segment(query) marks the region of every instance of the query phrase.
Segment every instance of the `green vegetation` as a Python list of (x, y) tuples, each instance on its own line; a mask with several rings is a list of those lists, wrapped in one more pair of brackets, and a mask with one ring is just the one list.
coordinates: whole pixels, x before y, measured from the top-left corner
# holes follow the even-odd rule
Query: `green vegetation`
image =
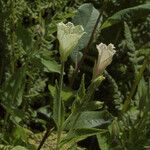
[(150, 40), (150, 2), (146, 0), (123, 1), (117, 0), (17, 0), (0, 0), (0, 149), (5, 150), (148, 150), (150, 147)]

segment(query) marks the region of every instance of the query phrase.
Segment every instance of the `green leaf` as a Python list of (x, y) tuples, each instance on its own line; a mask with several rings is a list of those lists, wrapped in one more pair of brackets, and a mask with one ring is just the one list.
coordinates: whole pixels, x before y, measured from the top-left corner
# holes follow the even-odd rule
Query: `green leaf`
[[(58, 115), (59, 104), (58, 99), (59, 101), (59, 96), (58, 98), (59, 93), (59, 89), (57, 81), (56, 82), (55, 87), (54, 87), (50, 85), (48, 86), (50, 87), (48, 87), (50, 91), (53, 98), (53, 118), (57, 126), (58, 126), (58, 117), (59, 113)], [(61, 106), (62, 104), (61, 111), (61, 122), (65, 121), (64, 120), (64, 103), (65, 102), (61, 101), (62, 102)], [(61, 94), (61, 96), (63, 92), (62, 90)], [(64, 94), (65, 96), (65, 93)]]
[(97, 110), (102, 108), (104, 103), (105, 102), (97, 101), (91, 101), (89, 102), (85, 105), (83, 106), (83, 110), (87, 111), (92, 110)]
[(17, 24), (16, 31), (17, 37), (18, 39), (17, 40), (22, 42), (24, 50), (25, 49), (30, 49), (32, 45), (32, 35), (31, 31), (30, 33), (28, 29), (23, 26), (22, 22), (20, 22)]
[(26, 148), (21, 146), (16, 146), (10, 150), (30, 150)]
[(135, 45), (133, 41), (131, 32), (129, 27), (127, 23), (125, 21), (124, 24), (124, 31), (125, 29), (124, 34), (126, 41), (125, 41), (128, 49), (132, 51), (136, 51)]
[(11, 114), (10, 119), (14, 124), (19, 124), (20, 121), (24, 118), (25, 118), (26, 115), (24, 111), (20, 109), (16, 108), (10, 108), (10, 112), (7, 108), (7, 111)]
[(84, 80), (86, 80), (84, 78), (84, 74), (82, 77), (82, 78), (79, 89), (78, 90), (76, 94), (74, 102), (71, 109), (73, 113), (74, 112), (78, 112), (78, 109), (83, 102), (84, 101), (84, 97), (86, 93), (84, 92), (86, 92)]
[(39, 59), (41, 59), (41, 63), (46, 67), (46, 71), (45, 69), (46, 72), (51, 72), (60, 73), (60, 71), (61, 65), (56, 62), (57, 61), (52, 60), (48, 60), (41, 58)]
[(98, 10), (94, 8), (92, 4), (88, 3), (81, 5), (78, 9), (77, 13), (73, 19), (72, 22), (76, 25), (82, 25), (86, 34), (83, 35), (78, 44), (74, 50), (71, 55), (71, 58), (74, 60), (78, 60), (78, 56), (80, 56), (79, 51), (86, 47), (89, 42), (90, 39), (96, 23), (99, 16), (99, 14)]
[[(74, 104), (72, 106), (72, 112), (74, 113), (78, 113), (86, 110), (86, 107), (88, 107), (89, 102), (92, 101), (95, 90), (98, 88), (101, 83), (105, 78), (102, 76), (97, 77), (95, 80), (94, 79), (91, 83), (88, 88), (86, 92), (86, 95), (85, 93), (85, 89), (83, 89), (84, 85), (84, 78), (82, 79), (81, 84), (75, 100)], [(78, 93), (80, 93), (80, 97), (79, 98), (79, 94)]]
[(99, 146), (100, 149), (103, 150), (110, 150), (110, 149), (107, 136), (106, 135), (108, 134), (104, 133), (106, 134), (100, 133), (97, 134), (97, 139)]
[(75, 129), (84, 128), (85, 128), (101, 127), (102, 128), (108, 126), (111, 122), (113, 118), (110, 114), (109, 112), (104, 110), (105, 111), (86, 111), (82, 112), (78, 118), (78, 119), (74, 125), (73, 125), (74, 121), (77, 118), (75, 117), (79, 114), (77, 114), (68, 119), (66, 123), (65, 121), (65, 129), (68, 130), (73, 126), (74, 130)]
[(30, 150), (26, 148), (21, 146), (16, 146), (14, 147), (10, 145), (4, 145), (0, 144), (0, 149), (3, 150)]
[(86, 95), (84, 99), (84, 105), (87, 105), (85, 104), (92, 100), (92, 98), (96, 89), (100, 86), (101, 82), (105, 79), (102, 75), (98, 77), (92, 81), (87, 90)]
[[(74, 94), (73, 91), (72, 91), (69, 89), (63, 89), (61, 93), (62, 99), (64, 102), (71, 98)], [(51, 85), (48, 85), (48, 88), (53, 98), (55, 97), (55, 87)]]
[(14, 147), (13, 146), (9, 145), (6, 145), (0, 144), (0, 149), (3, 150), (10, 150)]
[(64, 148), (64, 146), (66, 150), (67, 149), (69, 148), (77, 142), (82, 141), (80, 140), (86, 139), (86, 138), (97, 134), (98, 133), (102, 133), (106, 132), (106, 130), (96, 129), (83, 129), (85, 128), (81, 129), (74, 130), (63, 139), (60, 143), (59, 148)]
[(12, 134), (13, 140), (21, 140), (27, 143), (29, 138), (33, 133), (29, 130), (26, 128), (21, 127), (21, 126), (18, 125), (12, 129)]
[(58, 128), (58, 109), (59, 107), (58, 102), (59, 96), (58, 98), (59, 93), (58, 95), (59, 89), (58, 84), (56, 80), (55, 89), (53, 89), (53, 118)]
[(22, 99), (24, 88), (25, 71), (25, 67), (21, 67), (23, 68), (18, 69), (10, 78), (4, 88), (4, 92), (5, 90), (3, 97), (2, 97), (4, 104), (6, 108), (8, 107), (10, 108), (18, 106), (20, 106), (21, 102), (22, 104)]
[(44, 119), (42, 120), (50, 121), (50, 120), (52, 113), (50, 110), (51, 110), (50, 107), (50, 105), (45, 105), (47, 106), (40, 107), (37, 111), (39, 115), (39, 118)]
[(133, 20), (141, 18), (146, 16), (150, 14), (150, 3), (146, 3), (148, 4), (144, 4), (137, 6), (125, 9), (122, 10), (116, 13), (110, 17), (105, 21), (101, 27), (101, 30), (109, 27), (117, 23), (125, 21)]
[(86, 89), (85, 88), (85, 78), (83, 74), (82, 78), (79, 89), (77, 95), (79, 98), (81, 102), (83, 98), (84, 98)]

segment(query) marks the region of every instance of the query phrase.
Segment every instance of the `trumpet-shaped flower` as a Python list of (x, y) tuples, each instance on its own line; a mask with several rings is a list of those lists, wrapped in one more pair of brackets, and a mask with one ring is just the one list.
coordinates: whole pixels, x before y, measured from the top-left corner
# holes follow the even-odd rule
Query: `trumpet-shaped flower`
[(93, 70), (93, 79), (94, 79), (103, 73), (103, 72), (106, 68), (112, 61), (113, 55), (117, 52), (113, 49), (115, 48), (113, 44), (109, 44), (108, 46), (102, 43), (100, 43), (100, 44), (96, 46), (98, 50), (98, 60), (96, 61), (95, 62)]
[(70, 54), (71, 54), (72, 51), (78, 43), (79, 40), (85, 32), (84, 31), (83, 27), (80, 25), (74, 26), (73, 23), (69, 22), (66, 24), (65, 24), (62, 22), (57, 24), (57, 37), (59, 41), (59, 48), (61, 60), (65, 62)]

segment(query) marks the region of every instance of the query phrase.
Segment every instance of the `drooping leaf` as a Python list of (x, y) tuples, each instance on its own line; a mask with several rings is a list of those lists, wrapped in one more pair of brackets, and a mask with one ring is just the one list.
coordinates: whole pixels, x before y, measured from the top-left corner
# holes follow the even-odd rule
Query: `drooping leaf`
[(62, 148), (65, 146), (66, 149), (70, 148), (70, 147), (79, 141), (80, 141), (87, 138), (88, 137), (95, 135), (98, 133), (102, 133), (106, 132), (106, 130), (96, 129), (91, 129), (93, 128), (87, 129), (89, 128), (83, 129), (85, 128), (81, 129), (74, 130), (63, 139), (60, 143), (59, 147)]
[(77, 58), (80, 57), (79, 51), (86, 47), (89, 42), (90, 39), (96, 23), (99, 16), (99, 14), (98, 10), (95, 9), (92, 4), (88, 3), (85, 4), (81, 5), (78, 9), (78, 11), (74, 18), (73, 19), (72, 21), (75, 25), (79, 25), (78, 24), (83, 26), (84, 30), (87, 33), (83, 35), (78, 44), (74, 50), (71, 55), (71, 57), (74, 61), (77, 60), (81, 60)]
[(102, 128), (108, 126), (111, 122), (113, 118), (108, 111), (86, 111), (82, 112), (79, 116), (78, 119), (74, 125), (73, 124), (75, 119), (78, 114), (77, 114), (74, 116), (73, 116), (67, 120), (66, 125), (64, 128), (67, 130), (68, 130), (73, 126), (74, 129), (87, 128), (99, 127)]
[(144, 4), (137, 6), (121, 10), (110, 17), (105, 21), (101, 27), (101, 30), (109, 27), (117, 23), (131, 20), (138, 19), (150, 14), (150, 3), (146, 3), (148, 4)]

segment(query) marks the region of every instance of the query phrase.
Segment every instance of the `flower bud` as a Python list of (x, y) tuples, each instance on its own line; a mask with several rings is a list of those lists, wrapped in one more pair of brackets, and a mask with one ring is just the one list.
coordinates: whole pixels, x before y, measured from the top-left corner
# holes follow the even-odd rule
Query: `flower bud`
[(70, 22), (69, 22), (66, 24), (65, 24), (62, 22), (57, 24), (57, 37), (59, 41), (60, 46), (59, 47), (60, 54), (61, 60), (65, 62), (70, 54), (71, 54), (72, 51), (78, 43), (79, 40), (85, 32), (84, 31), (83, 27), (80, 25), (75, 26)]
[(113, 44), (109, 44), (108, 46), (102, 43), (100, 43), (100, 44), (96, 46), (98, 50), (98, 60), (96, 61), (95, 62), (93, 70), (93, 79), (97, 78), (100, 74), (101, 75), (108, 65), (112, 62), (112, 59), (113, 55), (117, 52), (113, 49), (115, 48)]

